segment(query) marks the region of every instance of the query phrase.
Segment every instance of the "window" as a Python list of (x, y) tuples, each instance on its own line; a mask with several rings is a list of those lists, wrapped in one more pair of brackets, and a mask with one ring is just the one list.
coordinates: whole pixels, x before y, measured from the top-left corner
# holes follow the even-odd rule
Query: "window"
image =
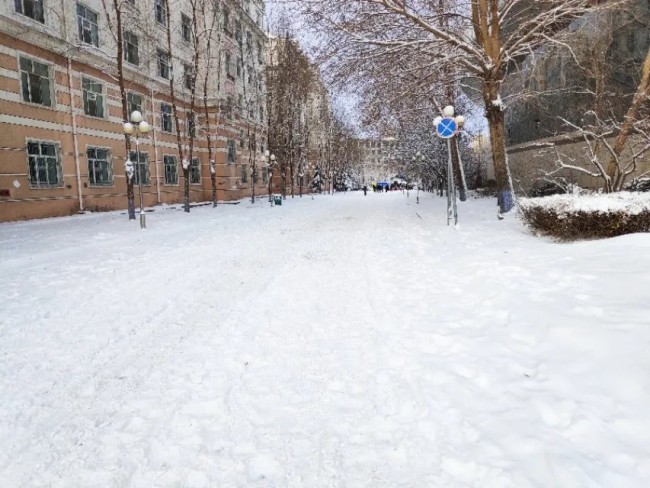
[(137, 110), (142, 113), (142, 96), (128, 91), (127, 96), (127, 112), (129, 116), (132, 112)]
[(262, 168), (262, 181), (264, 184), (268, 184), (269, 178), (268, 172), (268, 168), (264, 166)]
[(20, 57), (19, 61), (21, 74), (22, 95), (25, 102), (40, 104), (48, 107), (52, 106), (52, 102), (50, 78), (49, 68), (47, 65), (28, 58)]
[(163, 155), (164, 175), (164, 184), (169, 185), (178, 185), (178, 168), (177, 161), (176, 157), (169, 155)]
[(98, 14), (77, 2), (77, 19), (79, 35), (80, 40), (84, 43), (96, 46), (96, 48), (99, 44), (98, 31)]
[(240, 45), (242, 44), (242, 26), (241, 21), (237, 20), (235, 23), (235, 38)]
[(230, 13), (229, 9), (225, 8), (224, 7), (223, 14), (223, 23), (224, 29), (228, 35), (232, 36), (230, 25)]
[(140, 151), (140, 157), (138, 162), (137, 158), (136, 151), (130, 151), (130, 159), (134, 164), (134, 184), (140, 184), (140, 182), (145, 185), (150, 184), (150, 178), (148, 158), (148, 153)]
[(35, 141), (29, 141), (27, 146), (30, 184), (35, 187), (53, 187), (62, 186), (62, 180), (60, 158), (60, 153), (58, 144)]
[(170, 73), (170, 54), (164, 51), (158, 50), (158, 76), (165, 79), (169, 79)]
[(242, 129), (240, 129), (240, 149), (245, 149), (245, 139), (244, 130)]
[(236, 73), (237, 77), (239, 77), (241, 76), (242, 68), (242, 64), (240, 60), (237, 61), (236, 69)]
[(228, 96), (227, 98), (226, 115), (227, 119), (232, 120), (233, 118), (233, 101), (232, 96)]
[(191, 112), (187, 111), (186, 115), (187, 133), (190, 138), (195, 138), (196, 136), (196, 124), (195, 115)]
[(191, 34), (192, 30), (191, 25), (191, 19), (187, 16), (183, 14), (181, 14), (181, 21), (182, 37), (186, 42), (190, 42), (191, 40)]
[(247, 31), (246, 34), (246, 46), (247, 50), (249, 53), (252, 52), (252, 44), (253, 46), (252, 37), (252, 33), (249, 31)]
[(34, 20), (44, 23), (44, 17), (43, 0), (15, 0), (15, 11)]
[(123, 46), (124, 54), (124, 60), (131, 64), (135, 65), (139, 65), (138, 38), (134, 33), (128, 31), (124, 31), (123, 36), (124, 48)]
[(104, 116), (104, 107), (103, 84), (99, 82), (86, 78), (82, 78), (83, 99), (85, 116), (86, 115), (103, 118)]
[(156, 21), (160, 24), (166, 27), (167, 19), (167, 4), (166, 0), (154, 0), (155, 12)]
[(112, 166), (109, 149), (88, 147), (87, 149), (88, 169), (88, 175), (90, 186), (111, 186), (113, 183)]
[(226, 52), (225, 56), (225, 60), (226, 70), (227, 76), (231, 78), (232, 79), (234, 79), (234, 76), (232, 70), (231, 54)]
[(242, 164), (241, 167), (241, 179), (242, 183), (247, 183), (248, 181), (248, 164)]
[(243, 96), (244, 95), (240, 94), (238, 96), (238, 105), (239, 113), (243, 113), (243, 108), (244, 104), (243, 100)]
[(264, 122), (264, 110), (263, 106), (260, 106), (259, 111), (260, 118), (260, 122)]
[(184, 85), (186, 89), (192, 90), (194, 85), (194, 70), (192, 66), (187, 64), (184, 64)]
[(262, 46), (261, 42), (257, 41), (257, 51), (258, 63), (261, 64), (263, 63), (263, 53)]
[(228, 153), (228, 155), (227, 160), (229, 164), (234, 164), (236, 161), (236, 153), (235, 140), (231, 139), (229, 139), (227, 143)]
[(200, 163), (198, 158), (193, 158), (189, 170), (190, 184), (200, 184), (201, 182)]
[(172, 113), (172, 106), (161, 102), (160, 108), (161, 106), (161, 127), (162, 131), (167, 132), (173, 132)]
[(247, 68), (248, 68), (248, 83), (250, 86), (253, 82), (253, 67), (249, 65)]

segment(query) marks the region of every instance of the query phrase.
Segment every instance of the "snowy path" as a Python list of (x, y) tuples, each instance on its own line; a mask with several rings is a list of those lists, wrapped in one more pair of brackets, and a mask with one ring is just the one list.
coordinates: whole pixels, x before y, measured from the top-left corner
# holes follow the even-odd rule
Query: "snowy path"
[(462, 203), (460, 230), (446, 228), (442, 200), (425, 195), (421, 205), (399, 193), (363, 195), (359, 193), (290, 200), (280, 207), (242, 205), (194, 209), (191, 215), (160, 209), (148, 217), (149, 229), (143, 232), (118, 213), (0, 225), (0, 486), (267, 487), (403, 487), (650, 486), (650, 235), (633, 235), (606, 241), (561, 245), (529, 236), (515, 219), (498, 223), (492, 200)]

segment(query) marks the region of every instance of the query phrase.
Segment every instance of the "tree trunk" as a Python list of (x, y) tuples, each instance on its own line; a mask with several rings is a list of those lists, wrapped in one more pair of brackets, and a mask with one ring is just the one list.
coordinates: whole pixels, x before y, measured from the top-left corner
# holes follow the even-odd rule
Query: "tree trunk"
[(498, 203), (501, 213), (505, 213), (511, 210), (514, 206), (514, 200), (513, 191), (510, 182), (509, 171), (505, 146), (505, 118), (498, 89), (499, 83), (492, 80), (484, 80), (483, 85), (483, 93), (486, 110), (486, 116), (488, 120), (489, 130), (496, 181)]
[(190, 169), (188, 165), (188, 168), (183, 168), (184, 182), (184, 211), (188, 213), (190, 212), (190, 186), (189, 175)]
[(650, 50), (649, 48), (642, 70), (640, 82), (631, 104), (626, 114), (624, 123), (617, 137), (613, 147), (613, 152), (607, 166), (607, 175), (609, 178), (610, 191), (620, 191), (624, 183), (624, 175), (619, 165), (619, 157), (624, 148), (628, 138), (632, 131), (634, 123), (637, 119), (639, 108), (646, 99), (650, 90)]
[[(122, 113), (124, 122), (130, 121), (130, 114), (128, 114), (128, 109), (127, 98), (124, 79), (123, 55), (123, 32), (122, 28), (121, 7), (117, 0), (113, 0), (113, 6), (116, 16), (116, 24), (117, 52), (116, 59), (117, 57), (118, 81), (122, 106)], [(129, 220), (136, 220), (135, 210), (133, 178), (129, 178), (127, 173), (126, 177), (127, 187), (127, 200), (128, 216)], [(125, 149), (126, 155), (125, 160), (130, 160), (131, 144), (130, 136), (125, 134)], [(103, 8), (107, 11), (105, 3)], [(139, 166), (139, 160), (136, 168), (137, 170)]]

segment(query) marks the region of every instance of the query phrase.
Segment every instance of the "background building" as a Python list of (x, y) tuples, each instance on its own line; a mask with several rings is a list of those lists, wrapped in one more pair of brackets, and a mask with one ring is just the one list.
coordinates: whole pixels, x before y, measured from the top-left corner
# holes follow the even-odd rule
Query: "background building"
[(396, 176), (396, 160), (397, 156), (396, 152), (398, 144), (397, 139), (390, 137), (378, 138), (359, 139), (356, 141), (360, 151), (362, 164), (362, 183), (367, 184), (379, 181), (389, 181)]

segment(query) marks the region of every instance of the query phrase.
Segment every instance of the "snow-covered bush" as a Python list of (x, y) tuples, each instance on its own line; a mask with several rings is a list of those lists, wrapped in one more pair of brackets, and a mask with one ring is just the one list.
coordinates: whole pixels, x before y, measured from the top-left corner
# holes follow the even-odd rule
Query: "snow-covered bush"
[(650, 192), (650, 178), (640, 178), (634, 180), (624, 187), (627, 191), (636, 192)]
[(574, 195), (556, 195), (540, 198), (523, 198), (519, 200), (520, 211), (527, 225), (536, 232), (565, 240), (614, 237), (625, 234), (640, 232), (650, 232), (650, 194), (646, 193), (619, 192), (610, 194)]

